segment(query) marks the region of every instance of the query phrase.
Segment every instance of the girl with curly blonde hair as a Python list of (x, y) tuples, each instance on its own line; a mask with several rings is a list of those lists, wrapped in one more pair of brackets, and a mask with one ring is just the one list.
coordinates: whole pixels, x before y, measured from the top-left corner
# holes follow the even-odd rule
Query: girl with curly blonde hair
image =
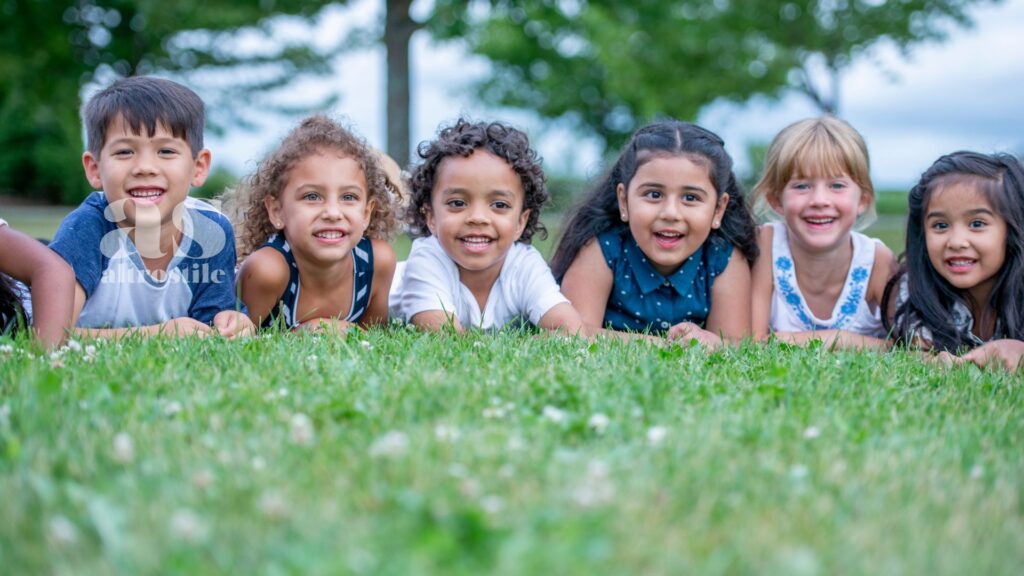
[(240, 295), (254, 324), (263, 327), (280, 324), (290, 329), (343, 331), (353, 324), (364, 326), (387, 322), (388, 295), (395, 268), (395, 254), (388, 241), (396, 226), (394, 206), (399, 189), (381, 166), (381, 158), (365, 142), (338, 123), (320, 114), (304, 119), (259, 165), (228, 201), (242, 219), (239, 232), (239, 255), (243, 260), (238, 275)]

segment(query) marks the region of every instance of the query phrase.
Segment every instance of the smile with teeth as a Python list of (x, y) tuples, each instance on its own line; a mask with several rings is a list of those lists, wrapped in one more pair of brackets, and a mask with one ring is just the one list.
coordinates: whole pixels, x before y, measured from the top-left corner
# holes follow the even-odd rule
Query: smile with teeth
[(466, 236), (458, 239), (469, 252), (486, 250), (489, 245), (494, 241), (490, 238), (481, 236)]
[(342, 231), (338, 230), (325, 230), (314, 233), (314, 236), (319, 239), (331, 241), (332, 240), (339, 240), (345, 237), (346, 233)]
[(950, 258), (945, 261), (948, 267), (955, 271), (963, 271), (968, 269), (976, 263), (977, 260), (965, 258)]
[(819, 217), (817, 218), (805, 218), (804, 220), (810, 224), (815, 225), (824, 225), (832, 223), (836, 219), (829, 217)]
[(675, 231), (659, 231), (654, 233), (655, 240), (660, 247), (669, 248), (673, 247), (680, 242), (684, 235), (682, 233)]
[(132, 189), (128, 191), (129, 196), (137, 200), (145, 200), (149, 201), (158, 199), (163, 195), (164, 191), (158, 188), (138, 188), (136, 189)]

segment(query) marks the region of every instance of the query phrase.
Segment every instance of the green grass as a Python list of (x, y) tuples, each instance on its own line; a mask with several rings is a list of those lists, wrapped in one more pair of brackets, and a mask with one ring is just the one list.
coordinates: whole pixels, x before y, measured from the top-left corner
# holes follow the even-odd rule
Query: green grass
[[(0, 355), (0, 558), (4, 573), (474, 574), (621, 573), (678, 574), (1018, 574), (1024, 562), (1024, 395), (1019, 377), (967, 367), (943, 371), (902, 352), (877, 355), (771, 345), (715, 353), (512, 334), (445, 337), (389, 328), (340, 338), (274, 335), (242, 341), (132, 340), (33, 358), (18, 344)], [(608, 418), (602, 431), (589, 425), (596, 413)]]

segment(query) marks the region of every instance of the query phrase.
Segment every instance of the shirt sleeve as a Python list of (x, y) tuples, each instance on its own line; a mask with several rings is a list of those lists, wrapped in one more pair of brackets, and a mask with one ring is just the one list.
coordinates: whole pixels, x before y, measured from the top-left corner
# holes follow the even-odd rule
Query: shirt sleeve
[(415, 241), (406, 264), (401, 290), (397, 297), (400, 314), (407, 321), (420, 312), (431, 311), (442, 311), (452, 314), (457, 314), (450, 276), (448, 268), (453, 264), (434, 238), (426, 238)]
[(555, 306), (562, 303), (567, 303), (568, 299), (562, 294), (550, 268), (538, 250), (530, 245), (521, 245), (522, 253), (513, 264), (515, 268), (514, 277), (515, 302), (519, 312), (525, 315), (533, 325), (538, 325), (542, 317)]
[[(237, 296), (235, 286), (235, 271), (236, 257), (234, 235), (229, 222), (220, 213), (210, 213), (214, 216), (201, 214), (225, 236), (215, 242), (208, 241), (210, 234), (208, 226), (207, 233), (194, 238), (193, 248), (207, 257), (191, 261), (199, 264), (198, 268), (186, 268), (186, 273), (192, 287), (193, 295), (189, 308), (189, 317), (210, 325), (217, 313), (227, 310), (236, 310), (246, 313), (246, 309)], [(205, 252), (222, 241), (223, 243), (211, 255)]]
[[(49, 247), (62, 257), (72, 268), (77, 282), (81, 285), (87, 298), (91, 297), (101, 279), (107, 260), (103, 250), (104, 237), (107, 232), (116, 230), (116, 225), (106, 223), (102, 211), (93, 206), (88, 200), (70, 213), (61, 223)], [(107, 242), (109, 248), (116, 247), (117, 242)]]

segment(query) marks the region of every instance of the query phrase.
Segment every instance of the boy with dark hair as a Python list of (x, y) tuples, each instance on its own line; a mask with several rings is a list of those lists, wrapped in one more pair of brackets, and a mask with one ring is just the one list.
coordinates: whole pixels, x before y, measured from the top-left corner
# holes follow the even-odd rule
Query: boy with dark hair
[(188, 196), (190, 186), (201, 186), (209, 173), (211, 153), (203, 148), (204, 104), (192, 90), (169, 80), (149, 77), (132, 77), (119, 80), (92, 97), (81, 112), (87, 133), (87, 149), (82, 158), (87, 179), (98, 192), (92, 194), (62, 222), (50, 247), (69, 262), (76, 276), (75, 310), (79, 330), (95, 336), (110, 336), (132, 331), (148, 334), (207, 334), (215, 332), (231, 338), (253, 328), (245, 313), (237, 310), (234, 277), (235, 255), (233, 233), (229, 221), (210, 205)]

